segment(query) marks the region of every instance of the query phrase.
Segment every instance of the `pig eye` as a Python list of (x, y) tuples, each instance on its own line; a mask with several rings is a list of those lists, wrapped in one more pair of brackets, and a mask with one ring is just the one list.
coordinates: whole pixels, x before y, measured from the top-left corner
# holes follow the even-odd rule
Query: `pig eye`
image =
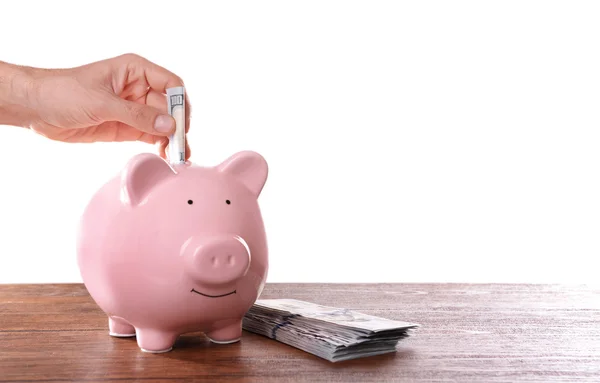
[(229, 200), (224, 201), (227, 203), (225, 204), (229, 204), (227, 205), (231, 204), (231, 201)]
[(192, 200), (188, 200), (187, 202), (190, 206), (191, 204), (192, 206), (193, 202)]

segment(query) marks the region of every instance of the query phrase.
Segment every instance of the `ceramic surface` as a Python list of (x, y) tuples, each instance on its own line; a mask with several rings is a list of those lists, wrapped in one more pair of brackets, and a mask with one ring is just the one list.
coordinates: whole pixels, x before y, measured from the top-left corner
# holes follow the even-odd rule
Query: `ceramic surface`
[(81, 218), (77, 239), (78, 264), (85, 285), (94, 300), (107, 315), (110, 336), (136, 336), (139, 347), (147, 352), (163, 352), (171, 350), (178, 336), (188, 332), (202, 331), (215, 343), (231, 343), (239, 340), (242, 332), (241, 322), (244, 315), (261, 293), (268, 273), (268, 254), (265, 230), (258, 202), (258, 198), (267, 179), (268, 167), (263, 157), (256, 152), (244, 151), (233, 155), (217, 166), (205, 167), (192, 164), (170, 165), (157, 155), (144, 153), (132, 158), (122, 172), (102, 186), (91, 199)]

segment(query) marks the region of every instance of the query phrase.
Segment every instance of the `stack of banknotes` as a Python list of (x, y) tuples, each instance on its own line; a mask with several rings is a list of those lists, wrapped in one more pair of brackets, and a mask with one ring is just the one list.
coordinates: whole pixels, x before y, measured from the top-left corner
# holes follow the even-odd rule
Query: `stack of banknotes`
[(364, 314), (346, 309), (324, 306), (308, 302), (290, 299), (263, 299), (257, 301), (245, 316), (243, 320), (243, 328), (247, 331), (259, 334), (292, 346), (330, 361), (336, 362), (387, 353), (396, 351), (397, 342), (410, 335), (410, 330), (420, 326), (417, 324), (390, 320)]

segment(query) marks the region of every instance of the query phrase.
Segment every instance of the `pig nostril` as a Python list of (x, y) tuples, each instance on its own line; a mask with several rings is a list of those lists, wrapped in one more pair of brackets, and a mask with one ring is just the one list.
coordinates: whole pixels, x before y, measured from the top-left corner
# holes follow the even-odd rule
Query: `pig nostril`
[(216, 257), (214, 256), (211, 257), (211, 264), (212, 262), (213, 266), (217, 266), (217, 264), (218, 262)]
[(230, 253), (227, 257), (227, 262), (229, 265), (233, 265), (234, 263), (234, 259), (232, 255)]

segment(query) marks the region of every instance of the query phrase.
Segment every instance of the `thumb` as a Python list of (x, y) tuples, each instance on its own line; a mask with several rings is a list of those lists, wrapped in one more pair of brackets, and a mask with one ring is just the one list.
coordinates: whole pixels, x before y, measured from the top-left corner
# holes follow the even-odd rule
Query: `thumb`
[(143, 132), (153, 135), (163, 136), (167, 136), (171, 134), (175, 131), (175, 120), (169, 115), (153, 107), (122, 99), (118, 97), (112, 97), (108, 104), (108, 114), (110, 119), (123, 123)]

